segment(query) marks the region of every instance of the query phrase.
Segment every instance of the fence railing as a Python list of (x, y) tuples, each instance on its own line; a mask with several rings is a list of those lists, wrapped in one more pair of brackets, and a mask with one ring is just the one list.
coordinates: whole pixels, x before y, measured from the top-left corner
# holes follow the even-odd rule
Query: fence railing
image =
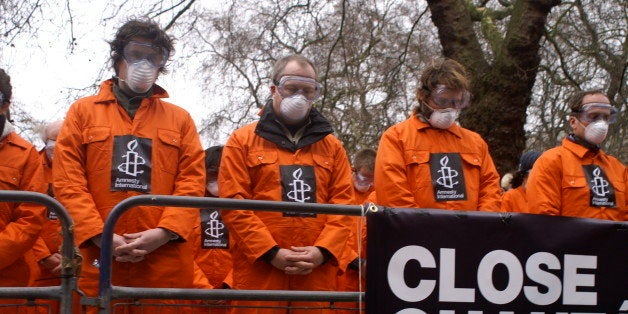
[(72, 292), (76, 287), (76, 277), (80, 264), (75, 254), (74, 245), (73, 221), (65, 209), (58, 201), (51, 197), (42, 193), (23, 191), (16, 191), (0, 190), (0, 202), (25, 203), (35, 203), (43, 205), (47, 207), (55, 213), (60, 221), (62, 231), (61, 262), (61, 283), (59, 286), (41, 287), (0, 287), (0, 299), (24, 299), (28, 300), (43, 299), (60, 300), (60, 313), (72, 313)]
[(363, 206), (286, 202), (247, 200), (178, 196), (156, 195), (142, 195), (129, 198), (116, 205), (110, 213), (105, 223), (102, 236), (100, 262), (99, 294), (97, 298), (88, 298), (80, 303), (98, 306), (101, 314), (110, 313), (111, 301), (118, 299), (161, 299), (202, 300), (243, 300), (327, 302), (358, 302), (364, 299), (364, 292), (297, 291), (275, 290), (219, 290), (156, 288), (126, 287), (112, 286), (111, 279), (114, 226), (122, 214), (133, 207), (144, 205), (202, 208), (216, 208), (229, 210), (240, 209), (281, 212), (287, 211), (299, 213), (333, 214), (337, 215), (362, 216), (366, 211)]

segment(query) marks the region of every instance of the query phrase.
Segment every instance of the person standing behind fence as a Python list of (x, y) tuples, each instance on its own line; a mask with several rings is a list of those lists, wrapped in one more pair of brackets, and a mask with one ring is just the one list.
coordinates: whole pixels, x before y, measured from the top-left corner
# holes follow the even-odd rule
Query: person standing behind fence
[[(230, 245), (230, 239), (229, 232), (224, 223), (222, 217), (220, 210), (213, 208), (200, 209), (200, 223), (195, 226), (193, 245), (195, 254), (195, 262), (198, 267), (195, 282), (195, 287), (200, 288), (229, 288), (231, 284), (232, 259), (229, 251)], [(205, 152), (206, 186), (205, 197), (218, 197), (218, 176), (223, 145), (209, 147)], [(225, 309), (213, 308), (210, 313), (226, 313)], [(209, 311), (201, 309), (200, 313), (206, 313)]]
[[(351, 204), (354, 196), (350, 178), (351, 170), (346, 153), (340, 141), (332, 134), (332, 126), (311, 104), (321, 96), (321, 85), (316, 81), (317, 71), (311, 61), (300, 55), (291, 55), (278, 60), (273, 67), (271, 91), (272, 99), (262, 110), (260, 120), (233, 132), (224, 148), (219, 176), (220, 196), (226, 198), (298, 202), (305, 204), (310, 203)], [(234, 244), (231, 251), (233, 256), (233, 284), (235, 289), (300, 290), (336, 290), (337, 272), (344, 267), (338, 263), (350, 233), (350, 216), (317, 214), (304, 214), (293, 212), (270, 212), (243, 210), (223, 211), (223, 218), (234, 238)], [(294, 307), (290, 311), (277, 309), (234, 309), (232, 313), (318, 313), (314, 311), (294, 309), (299, 306), (325, 306), (325, 303), (280, 302), (251, 302), (235, 301), (235, 305), (269, 305)]]
[[(160, 72), (164, 73), (166, 64), (173, 51), (172, 39), (153, 21), (133, 18), (120, 27), (110, 44), (112, 61), (116, 76), (103, 82), (97, 95), (79, 99), (70, 108), (56, 143), (53, 167), (54, 196), (67, 208), (74, 220), (76, 241), (83, 257), (82, 272), (78, 286), (89, 296), (97, 295), (101, 238), (104, 222), (114, 206), (124, 200), (135, 195), (152, 194), (183, 196), (203, 196), (205, 183), (204, 155), (193, 119), (185, 110), (161, 99), (169, 97), (166, 91), (155, 83)], [(193, 283), (193, 251), (189, 241), (198, 215), (198, 208), (140, 206), (131, 209), (121, 216), (114, 229), (113, 244), (114, 257), (112, 279), (112, 285), (139, 287), (191, 288)]]
[[(33, 271), (31, 275), (32, 281), (31, 285), (39, 287), (52, 286), (57, 286), (61, 284), (60, 274), (62, 257), (60, 253), (61, 239), (61, 225), (56, 213), (47, 208), (45, 214), (45, 218), (40, 236), (29, 254)], [(55, 142), (63, 122), (64, 121), (60, 120), (48, 124), (44, 126), (41, 132), (41, 138), (45, 145), (39, 152), (39, 156), (42, 167), (48, 195), (54, 197), (52, 186), (52, 164)], [(50, 313), (58, 313), (59, 301), (53, 300), (46, 300), (45, 303), (50, 305)]]
[[(44, 218), (45, 209), (42, 205), (31, 203), (0, 202), (0, 287), (24, 287), (28, 285), (31, 271), (25, 255), (33, 246), (41, 231)], [(15, 133), (13, 127), (8, 118), (8, 112), (11, 101), (12, 89), (10, 78), (4, 70), (0, 68), (0, 190), (29, 191), (43, 193), (47, 192), (40, 161), (37, 151), (32, 145)], [(24, 300), (0, 300), (0, 304), (15, 303), (24, 303)], [(9, 308), (1, 307), (6, 310), (17, 311)]]
[(577, 91), (567, 102), (571, 110), (569, 121), (572, 132), (562, 140), (562, 144), (543, 153), (536, 162), (528, 178), (527, 190), (528, 208), (530, 213), (603, 219), (619, 221), (628, 221), (628, 215), (626, 194), (628, 181), (628, 170), (620, 161), (601, 150), (600, 145), (606, 138), (609, 125), (617, 119), (617, 109), (611, 105), (609, 98), (600, 90)]
[[(362, 217), (352, 216), (351, 237), (343, 254), (343, 258), (347, 259), (348, 266), (344, 273), (339, 275), (338, 284), (339, 291), (358, 291), (363, 292), (365, 289), (365, 270), (364, 266), (366, 256), (366, 220)], [(362, 149), (355, 154), (353, 158), (352, 169), (352, 178), (355, 197), (354, 205), (365, 205), (366, 202), (372, 202), (374, 197), (374, 186), (373, 182), (376, 151), (372, 149)], [(336, 303), (337, 308), (360, 308), (359, 304), (354, 302), (348, 303)], [(356, 310), (341, 310), (337, 313), (356, 313)]]
[(502, 210), (506, 212), (527, 212), (526, 186), (529, 173), (535, 162), (542, 153), (535, 151), (528, 151), (520, 157), (519, 167), (516, 173), (515, 173), (511, 182), (513, 188), (508, 190), (502, 195)]
[(419, 104), (409, 118), (385, 131), (380, 141), (375, 168), (375, 187), (378, 204), (393, 207), (434, 208), (457, 210), (469, 210), (500, 211), (500, 180), (486, 143), (478, 134), (462, 127), (455, 122), (461, 110), (470, 104), (469, 84), (464, 67), (454, 60), (448, 59), (440, 59), (434, 61), (423, 71), (416, 94)]

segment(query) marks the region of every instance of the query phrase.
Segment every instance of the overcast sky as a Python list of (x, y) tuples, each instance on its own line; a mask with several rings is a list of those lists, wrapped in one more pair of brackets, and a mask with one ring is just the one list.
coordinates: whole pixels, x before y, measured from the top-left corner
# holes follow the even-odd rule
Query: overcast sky
[[(106, 41), (111, 40), (117, 29), (130, 16), (137, 16), (143, 9), (138, 2), (132, 3), (138, 7), (126, 6), (124, 12), (114, 16), (116, 3), (121, 1), (70, 1), (73, 24), (73, 29), (67, 24), (61, 26), (59, 21), (67, 21), (69, 16), (65, 1), (60, 1), (59, 5), (41, 8), (45, 11), (45, 19), (34, 35), (20, 36), (14, 43), (14, 47), (0, 46), (0, 67), (6, 70), (12, 79), (14, 105), (19, 105), (36, 119), (51, 121), (63, 118), (72, 101), (68, 100), (68, 93), (88, 95), (83, 91), (77, 91), (92, 85), (101, 76), (101, 69), (106, 68), (102, 79), (110, 78), (113, 74), (109, 61), (109, 47)], [(189, 110), (198, 127), (202, 117), (210, 114), (210, 109), (202, 105), (202, 95), (196, 75), (191, 75), (191, 70), (177, 65), (177, 53), (169, 66), (170, 72), (159, 77), (157, 83), (166, 89), (172, 97), (167, 100)], [(72, 31), (76, 39), (74, 47), (70, 51), (70, 46)], [(203, 5), (210, 5), (217, 1), (203, 1)], [(179, 51), (180, 43), (175, 42), (175, 49)]]

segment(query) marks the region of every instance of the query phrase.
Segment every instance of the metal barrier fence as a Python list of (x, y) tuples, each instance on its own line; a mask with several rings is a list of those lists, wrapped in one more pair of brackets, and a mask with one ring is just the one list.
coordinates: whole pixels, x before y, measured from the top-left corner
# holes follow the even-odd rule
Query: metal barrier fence
[(98, 306), (100, 314), (107, 314), (111, 312), (111, 301), (123, 299), (216, 300), (283, 301), (325, 302), (358, 302), (364, 300), (364, 292), (297, 291), (277, 290), (219, 290), (156, 288), (126, 287), (112, 286), (111, 280), (114, 226), (122, 214), (133, 207), (142, 205), (202, 208), (243, 209), (280, 212), (287, 211), (299, 213), (333, 214), (337, 215), (362, 216), (365, 211), (363, 206), (340, 205), (310, 203), (306, 205), (301, 203), (251, 200), (243, 200), (197, 197), (156, 195), (142, 195), (129, 198), (116, 205), (110, 213), (105, 223), (102, 236), (100, 262), (99, 294), (97, 298), (87, 298), (83, 297), (82, 304)]
[(60, 313), (72, 313), (72, 292), (76, 286), (76, 274), (80, 264), (75, 258), (74, 244), (73, 221), (63, 206), (55, 199), (47, 195), (35, 192), (21, 191), (14, 191), (0, 190), (0, 202), (6, 202), (35, 203), (43, 205), (51, 209), (57, 216), (60, 221), (62, 230), (62, 242), (61, 251), (62, 259), (61, 263), (62, 267), (61, 272), (61, 285), (57, 286), (43, 287), (0, 287), (0, 299), (25, 299), (29, 301), (24, 306), (34, 306), (33, 300), (38, 299), (60, 300)]

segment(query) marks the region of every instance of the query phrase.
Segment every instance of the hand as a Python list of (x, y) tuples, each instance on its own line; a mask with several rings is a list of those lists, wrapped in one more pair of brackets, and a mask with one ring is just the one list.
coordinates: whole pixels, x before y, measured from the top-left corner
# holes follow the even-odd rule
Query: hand
[[(117, 261), (122, 262), (138, 262), (144, 259), (144, 255), (137, 256), (133, 255), (129, 252), (116, 250), (119, 247), (127, 244), (125, 238), (119, 235), (114, 233), (113, 235), (113, 239), (112, 243), (113, 249), (112, 255), (115, 256)], [(102, 234), (91, 238), (91, 241), (97, 246), (101, 249)]]
[(142, 259), (147, 255), (170, 241), (170, 233), (166, 230), (162, 228), (155, 228), (136, 233), (128, 234), (123, 234), (126, 244), (120, 246), (115, 249), (116, 256), (121, 256), (115, 260), (122, 261), (129, 261), (134, 262), (133, 258), (129, 259), (127, 255), (137, 258), (142, 257)]
[(288, 265), (285, 269), (285, 274), (294, 274), (305, 275), (311, 273), (313, 269), (321, 265), (324, 261), (324, 257), (320, 249), (314, 246), (308, 246), (304, 247), (292, 247), (291, 254), (286, 256), (286, 260), (292, 264)]
[(43, 267), (50, 270), (52, 274), (59, 275), (61, 272), (61, 264), (62, 258), (60, 254), (58, 253), (53, 253), (53, 254), (41, 260), (40, 263)]
[(285, 271), (285, 268), (291, 264), (292, 263), (287, 262), (285, 257), (290, 254), (292, 253), (292, 251), (287, 249), (280, 248), (275, 256), (271, 261), (271, 265), (280, 270)]

